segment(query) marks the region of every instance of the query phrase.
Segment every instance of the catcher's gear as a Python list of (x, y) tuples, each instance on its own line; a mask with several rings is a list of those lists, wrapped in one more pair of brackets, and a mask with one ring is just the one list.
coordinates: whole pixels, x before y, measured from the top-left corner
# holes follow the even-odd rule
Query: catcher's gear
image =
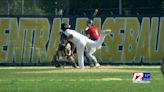
[(61, 28), (64, 32), (67, 28), (68, 30), (71, 26), (66, 23), (62, 23), (61, 26)]

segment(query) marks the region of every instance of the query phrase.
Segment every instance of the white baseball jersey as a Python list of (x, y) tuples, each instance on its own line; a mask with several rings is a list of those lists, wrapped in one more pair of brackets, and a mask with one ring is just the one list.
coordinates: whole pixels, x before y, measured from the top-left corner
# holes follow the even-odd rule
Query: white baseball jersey
[(83, 40), (81, 39), (85, 40), (89, 39), (85, 36), (75, 31), (75, 30), (68, 29), (63, 33), (67, 36), (73, 35), (73, 38), (68, 40), (72, 42), (75, 44), (80, 40)]
[(103, 42), (105, 38), (105, 35), (107, 34), (103, 34), (99, 36), (101, 37), (96, 41), (94, 41), (79, 33), (74, 30), (68, 29), (66, 30), (65, 30), (64, 34), (69, 37), (71, 34), (73, 37), (74, 38), (68, 40), (72, 42), (76, 45), (77, 50), (78, 60), (78, 61), (80, 68), (84, 68), (84, 50), (87, 44), (89, 47), (95, 47), (100, 46)]

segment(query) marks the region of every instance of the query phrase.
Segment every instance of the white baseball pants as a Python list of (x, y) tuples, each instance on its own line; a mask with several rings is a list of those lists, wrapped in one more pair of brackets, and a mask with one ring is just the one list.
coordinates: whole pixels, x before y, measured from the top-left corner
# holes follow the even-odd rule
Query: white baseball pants
[(104, 33), (100, 34), (100, 37), (98, 41), (94, 41), (87, 38), (85, 39), (80, 39), (76, 42), (77, 50), (78, 61), (79, 67), (83, 69), (84, 67), (84, 52), (85, 46), (93, 47), (97, 47), (101, 45), (104, 41), (106, 35), (107, 34)]

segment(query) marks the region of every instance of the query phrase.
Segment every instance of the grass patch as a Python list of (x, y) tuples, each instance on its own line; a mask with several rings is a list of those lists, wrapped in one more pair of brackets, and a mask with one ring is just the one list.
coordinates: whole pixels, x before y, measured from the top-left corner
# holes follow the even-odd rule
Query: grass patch
[[(34, 68), (36, 69), (0, 69), (0, 92), (47, 92), (86, 92), (116, 92), (163, 92), (164, 82), (164, 77), (162, 76), (159, 68), (108, 68), (92, 69), (88, 68), (84, 70), (68, 68), (68, 69), (45, 68), (44, 69), (38, 68), (40, 69)], [(132, 73), (135, 72), (144, 72), (146, 71), (151, 73), (151, 83), (145, 84), (138, 84), (132, 83)]]

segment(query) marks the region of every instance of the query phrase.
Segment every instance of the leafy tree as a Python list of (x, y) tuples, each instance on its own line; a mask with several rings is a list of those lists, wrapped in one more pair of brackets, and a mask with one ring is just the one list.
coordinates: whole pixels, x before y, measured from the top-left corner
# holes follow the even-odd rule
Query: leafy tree
[(0, 0), (0, 15), (7, 15), (8, 13), (8, 1), (6, 0)]
[(162, 11), (163, 15), (164, 13), (164, 0), (161, 2), (161, 3), (160, 7)]

